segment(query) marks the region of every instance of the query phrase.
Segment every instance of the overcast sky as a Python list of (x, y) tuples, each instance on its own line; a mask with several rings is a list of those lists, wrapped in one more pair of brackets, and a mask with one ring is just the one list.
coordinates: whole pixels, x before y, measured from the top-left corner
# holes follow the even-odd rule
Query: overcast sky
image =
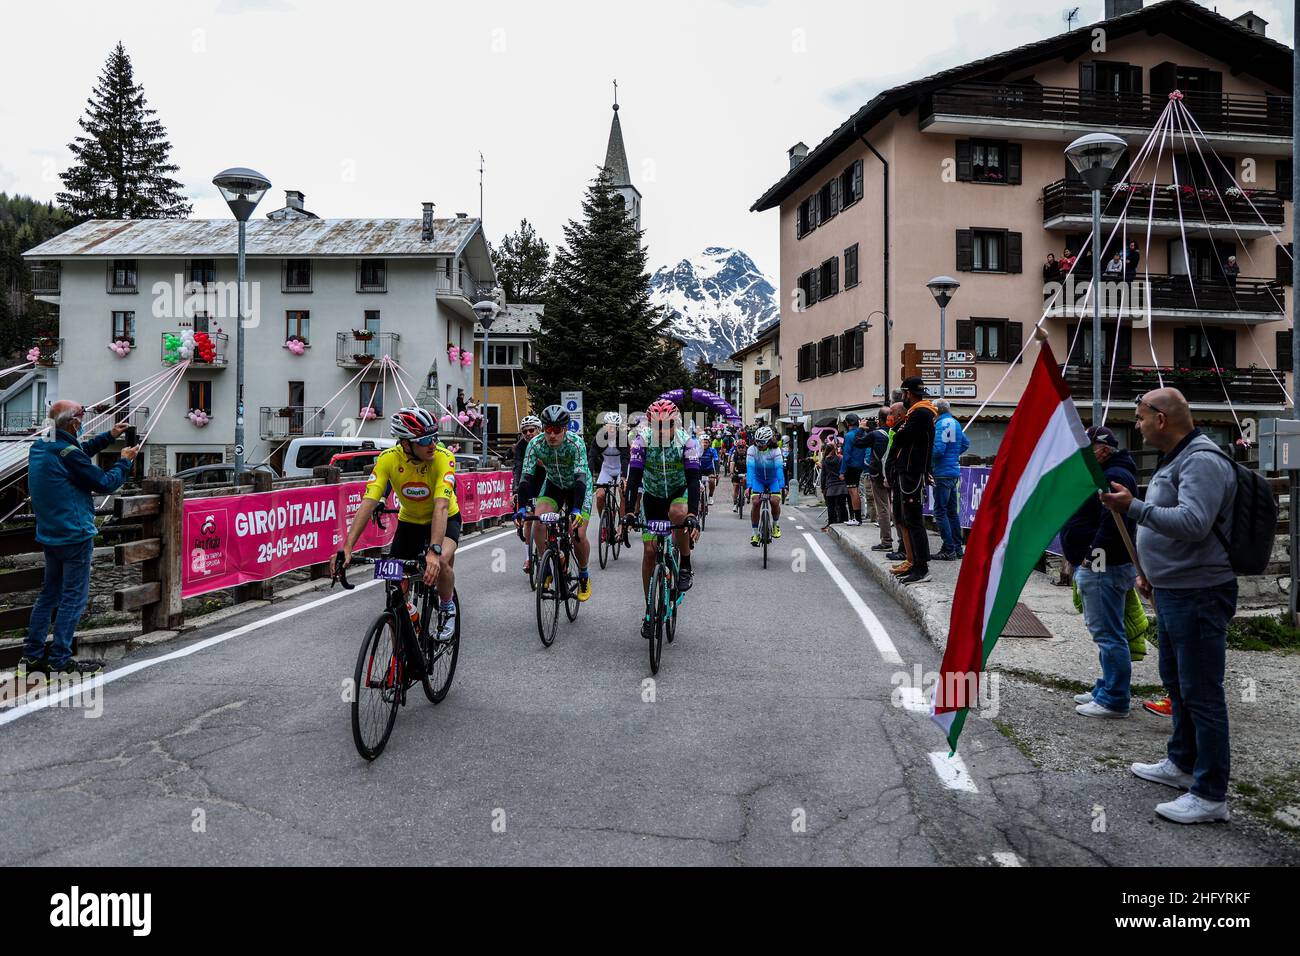
[[(778, 268), (776, 213), (750, 214), (749, 205), (787, 169), (786, 149), (801, 139), (813, 147), (873, 94), (888, 86), (1063, 31), (1065, 3), (1039, 0), (907, 0), (903, 2), (744, 0), (396, 2), (392, 0), (205, 0), (201, 2), (42, 2), (5, 5), (7, 40), (0, 66), (0, 190), (53, 199), (88, 95), (114, 42), (123, 40), (149, 101), (166, 127), (196, 218), (229, 215), (209, 180), (222, 167), (247, 164), (268, 176), (275, 186), (258, 215), (282, 205), (286, 187), (305, 191), (308, 208), (324, 217), (418, 217), (422, 200), (436, 201), (439, 215), (478, 212), (478, 152), (486, 156), (485, 226), (494, 243), (526, 217), (553, 246), (562, 239), (561, 224), (578, 214), (582, 190), (604, 157), (611, 116), (612, 80), (616, 78), (632, 179), (644, 195), (643, 217), (652, 269), (718, 244), (744, 249), (773, 278)], [(1290, 4), (1231, 0), (1210, 5), (1230, 17), (1252, 8), (1270, 22), (1269, 36), (1290, 42)], [(1101, 18), (1103, 3), (1095, 0), (1081, 7), (1083, 24)]]

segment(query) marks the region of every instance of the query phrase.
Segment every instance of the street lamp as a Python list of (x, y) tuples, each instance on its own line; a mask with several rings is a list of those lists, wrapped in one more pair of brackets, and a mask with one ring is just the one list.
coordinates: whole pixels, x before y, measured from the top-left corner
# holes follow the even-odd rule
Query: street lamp
[(235, 444), (235, 480), (237, 484), (243, 472), (244, 458), (244, 392), (245, 344), (242, 329), (244, 320), (242, 298), (245, 280), (246, 223), (271, 184), (266, 177), (249, 168), (233, 167), (216, 174), (213, 180), (238, 223), (237, 315), (236, 330), (237, 371), (236, 376)]
[(927, 286), (940, 308), (940, 334), (939, 343), (940, 347), (939, 366), (939, 395), (941, 399), (945, 397), (946, 381), (946, 308), (951, 301), (960, 285), (958, 281), (950, 276), (942, 275), (933, 278), (928, 282)]
[(483, 348), (481, 355), (483, 389), (482, 416), (482, 446), (480, 456), (480, 468), (486, 470), (488, 449), (488, 364), (489, 332), (497, 310), (497, 304), (490, 300), (483, 300), (473, 305), (473, 309), (479, 319), (484, 331)]
[(1101, 207), (1100, 196), (1127, 145), (1123, 139), (1108, 133), (1091, 133), (1078, 138), (1066, 148), (1065, 154), (1092, 192), (1092, 236), (1093, 378), (1092, 422), (1095, 426), (1102, 421), (1101, 366), (1103, 351), (1100, 305), (1101, 249)]

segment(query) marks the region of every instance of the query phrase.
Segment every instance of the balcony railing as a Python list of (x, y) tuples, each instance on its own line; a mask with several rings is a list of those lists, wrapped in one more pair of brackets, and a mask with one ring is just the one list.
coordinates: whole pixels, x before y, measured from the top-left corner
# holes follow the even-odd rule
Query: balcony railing
[(261, 429), (260, 434), (263, 439), (271, 439), (297, 437), (319, 437), (323, 434), (325, 422), (322, 407), (304, 407), (296, 406), (274, 407), (262, 406), (260, 410)]
[(336, 333), (336, 362), (339, 367), (348, 368), (360, 368), (378, 361), (386, 355), (396, 361), (400, 361), (399, 353), (400, 335), (392, 332), (378, 332), (368, 339), (358, 339), (353, 331), (341, 332)]
[[(1146, 219), (1181, 222), (1191, 225), (1212, 224), (1227, 227), (1258, 227), (1261, 223), (1280, 229), (1285, 223), (1284, 196), (1277, 191), (1261, 189), (1226, 195), (1227, 190), (1181, 186), (1171, 189), (1167, 184), (1127, 183), (1102, 192), (1103, 218), (1117, 218), (1128, 203), (1130, 213)], [(1049, 184), (1043, 188), (1043, 216), (1045, 225), (1057, 219), (1072, 218), (1091, 221), (1091, 191), (1086, 184), (1062, 179)]]
[(31, 292), (36, 295), (58, 295), (60, 291), (60, 267), (56, 264), (42, 263), (31, 266)]
[(476, 303), (492, 297), (493, 290), (491, 284), (478, 282), (468, 275), (464, 275), (459, 281), (454, 277), (449, 277), (442, 273), (435, 275), (435, 292), (440, 295), (458, 295), (466, 299), (471, 303)]
[[(978, 120), (989, 119), (1014, 120), (1106, 129), (1117, 127), (1150, 130), (1168, 102), (1168, 96), (1083, 90), (1070, 87), (1051, 87), (1028, 84), (964, 83), (931, 93), (921, 107), (922, 126), (937, 116), (961, 116)], [(1250, 94), (1184, 93), (1184, 104), (1205, 133), (1223, 133), (1241, 136), (1270, 136), (1290, 138), (1292, 98)]]
[(64, 342), (63, 338), (39, 337), (32, 342), (32, 347), (39, 353), (32, 359), (37, 367), (53, 367), (62, 363), (62, 350)]
[[(1283, 284), (1277, 280), (1242, 276), (1231, 283), (1223, 279), (1197, 279), (1193, 284), (1186, 275), (1154, 274), (1148, 276), (1140, 270), (1134, 280), (1125, 283), (1122, 276), (1110, 277), (1103, 275), (1101, 298), (1103, 315), (1114, 316), (1122, 309), (1124, 316), (1145, 314), (1148, 297), (1152, 313), (1183, 311), (1228, 314), (1236, 313), (1283, 314), (1285, 301)], [(1084, 300), (1091, 280), (1090, 270), (1077, 266), (1069, 280), (1054, 290), (1051, 284), (1045, 285), (1045, 301), (1061, 296), (1049, 314), (1055, 316), (1078, 315), (1091, 316), (1092, 299)]]
[[(228, 336), (224, 333), (201, 333), (195, 333), (198, 344), (189, 360), (192, 368), (213, 369), (227, 367), (227, 354)], [(179, 338), (180, 332), (168, 333), (164, 332), (161, 336), (161, 348), (160, 355), (162, 364), (171, 366), (185, 360), (180, 351), (170, 339)], [(200, 336), (206, 336), (213, 347), (214, 353), (209, 360), (202, 357), (202, 348), (203, 340)]]
[(43, 427), (47, 418), (42, 414), (27, 412), (4, 412), (0, 413), (0, 435), (10, 436), (19, 435), (27, 435)]
[[(1283, 405), (1286, 400), (1282, 387), (1268, 368), (1227, 368), (1218, 373), (1213, 369), (1193, 369), (1161, 368), (1165, 386), (1178, 388), (1191, 403), (1225, 404), (1224, 385), (1234, 405)], [(1111, 394), (1111, 401), (1122, 404), (1161, 386), (1155, 367), (1117, 367), (1112, 377), (1110, 368), (1102, 368), (1102, 392)], [(1092, 369), (1090, 365), (1074, 365), (1065, 370), (1064, 377), (1075, 399), (1092, 399)]]

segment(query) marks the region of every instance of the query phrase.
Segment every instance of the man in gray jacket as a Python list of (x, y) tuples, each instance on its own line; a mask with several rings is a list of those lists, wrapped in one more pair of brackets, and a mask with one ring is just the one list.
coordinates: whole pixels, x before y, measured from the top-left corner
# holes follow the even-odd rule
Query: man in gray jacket
[(1143, 573), (1136, 581), (1140, 592), (1154, 600), (1158, 622), (1160, 675), (1171, 701), (1173, 723), (1165, 760), (1154, 764), (1133, 763), (1132, 772), (1141, 778), (1189, 792), (1156, 807), (1157, 814), (1181, 824), (1228, 820), (1226, 800), (1230, 766), (1228, 713), (1224, 688), (1227, 627), (1236, 610), (1237, 584), (1227, 551), (1215, 529), (1229, 541), (1236, 484), (1234, 469), (1215, 444), (1195, 427), (1186, 398), (1174, 388), (1151, 391), (1138, 400), (1135, 418), (1145, 444), (1163, 453), (1144, 500), (1137, 500), (1119, 484), (1111, 483), (1112, 493), (1100, 496), (1107, 508), (1135, 519), (1138, 527), (1136, 545)]

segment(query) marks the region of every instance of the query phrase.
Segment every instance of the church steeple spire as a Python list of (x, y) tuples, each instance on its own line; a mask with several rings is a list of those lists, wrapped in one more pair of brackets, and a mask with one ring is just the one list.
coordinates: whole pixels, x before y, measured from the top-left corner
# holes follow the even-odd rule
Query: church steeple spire
[(631, 181), (630, 172), (621, 126), (617, 98), (618, 89), (616, 79), (614, 85), (614, 94), (613, 115), (604, 166), (605, 171), (613, 187), (623, 198), (628, 215), (632, 218), (636, 228), (640, 228), (641, 195)]

